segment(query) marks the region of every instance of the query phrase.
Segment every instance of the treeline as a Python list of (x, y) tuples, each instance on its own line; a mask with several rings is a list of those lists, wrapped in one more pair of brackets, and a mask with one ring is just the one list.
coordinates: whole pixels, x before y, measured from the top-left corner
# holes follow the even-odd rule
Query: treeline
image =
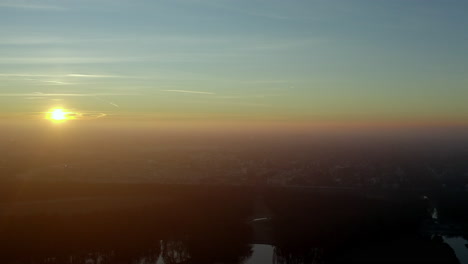
[(444, 190), (434, 195), (434, 197), (437, 201), (437, 206), (439, 215), (439, 219), (442, 223), (447, 224), (453, 223), (458, 225), (462, 225), (464, 229), (465, 234), (468, 234), (468, 192), (464, 191), (458, 191)]
[(274, 224), (282, 227), (274, 229), (279, 231), (276, 237), (280, 240), (284, 237), (288, 240), (308, 239), (311, 244), (315, 239), (332, 243), (356, 236), (362, 237), (366, 235), (395, 234), (411, 232), (416, 232), (423, 219), (427, 216), (426, 205), (423, 200), (416, 197), (405, 199), (388, 199), (368, 198), (358, 193), (343, 193), (335, 192), (331, 193), (308, 191), (297, 191), (277, 188), (279, 189), (271, 189), (265, 196), (269, 207), (274, 213)]
[(248, 190), (233, 188), (214, 188), (206, 185), (196, 188), (184, 186), (158, 186), (118, 184), (85, 184), (56, 183), (36, 185), (37, 189), (22, 193), (21, 200), (46, 199), (60, 199), (95, 195), (139, 197), (146, 198), (162, 198), (152, 203), (141, 205), (137, 204), (132, 208), (125, 207), (93, 211), (79, 210), (30, 214), (5, 215), (0, 218), (0, 261), (7, 263), (87, 263), (91, 258), (102, 263), (130, 263), (137, 262), (144, 258), (148, 261), (163, 258), (167, 264), (200, 261), (199, 263), (236, 263), (250, 256), (251, 250), (249, 243), (251, 239), (251, 231), (247, 221), (251, 214), (252, 195)]
[(196, 195), (203, 194), (206, 196), (212, 195), (218, 197), (219, 195), (223, 196), (247, 194), (252, 193), (254, 189), (247, 187), (226, 186), (203, 184), (205, 185), (143, 183), (111, 182), (102, 182), (70, 181), (37, 181), (29, 180), (25, 181), (17, 180), (0, 180), (0, 202), (36, 201), (41, 200), (64, 199), (90, 197), (119, 196), (142, 196), (147, 195), (155, 197), (168, 195), (174, 197), (179, 197), (183, 195)]
[[(344, 264), (353, 259), (345, 257), (349, 252), (377, 244), (386, 244), (391, 241), (409, 237), (416, 242), (415, 247), (423, 240), (418, 238), (419, 228), (422, 222), (427, 216), (426, 206), (423, 200), (413, 197), (391, 200), (366, 198), (362, 195), (354, 193), (321, 193), (304, 191), (300, 192), (277, 188), (267, 192), (265, 198), (273, 213), (272, 228), (274, 232), (274, 242), (277, 247), (276, 263), (308, 263), (319, 260), (325, 263), (332, 263), (344, 258)], [(398, 255), (403, 258), (421, 258), (421, 250)], [(437, 251), (439, 247), (434, 247)]]
[[(320, 192), (309, 189), (259, 187), (259, 189), (236, 186), (139, 184), (56, 182), (52, 183), (26, 182), (11, 182), (1, 186), (2, 206), (15, 203), (44, 205), (44, 211), (3, 214), (0, 218), (0, 261), (6, 263), (87, 263), (92, 260), (96, 263), (139, 263), (143, 261), (155, 263), (162, 258), (166, 264), (181, 263), (241, 263), (251, 256), (255, 232), (250, 222), (260, 198), (271, 215), (271, 220), (265, 222), (271, 233), (271, 243), (275, 248), (272, 261), (279, 264), (308, 263), (348, 263), (361, 256), (381, 257), (392, 253), (393, 258), (422, 259), (427, 255), (453, 264), (453, 252), (442, 242), (421, 237), (418, 233), (421, 224), (428, 216), (426, 202), (416, 195), (403, 193), (397, 198), (370, 198), (355, 192), (326, 191)], [(55, 200), (80, 208), (64, 208), (60, 210), (46, 210), (47, 202)], [(102, 198), (115, 204), (108, 207), (90, 207)], [(85, 203), (66, 203), (82, 197), (89, 198)], [(130, 206), (113, 206), (130, 200)], [(447, 197), (450, 201), (459, 196)]]

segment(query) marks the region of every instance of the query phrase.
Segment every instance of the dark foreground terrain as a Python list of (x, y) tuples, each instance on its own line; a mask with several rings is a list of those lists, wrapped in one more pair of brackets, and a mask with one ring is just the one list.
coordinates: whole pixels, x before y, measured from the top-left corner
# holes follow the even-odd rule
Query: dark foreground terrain
[(271, 245), (272, 253), (265, 263), (398, 263), (402, 262), (421, 263), (460, 263), (451, 247), (444, 242), (443, 236), (450, 232), (454, 235), (465, 235), (466, 215), (462, 206), (466, 201), (466, 194), (438, 194), (439, 216), (436, 220), (431, 215), (431, 204), (419, 194), (398, 192), (398, 200), (391, 195), (377, 196), (355, 191), (348, 191), (241, 186), (125, 184), (60, 182), (56, 183), (20, 182), (5, 182), (1, 185), (0, 224), (0, 263), (187, 263), (255, 263), (256, 245)]

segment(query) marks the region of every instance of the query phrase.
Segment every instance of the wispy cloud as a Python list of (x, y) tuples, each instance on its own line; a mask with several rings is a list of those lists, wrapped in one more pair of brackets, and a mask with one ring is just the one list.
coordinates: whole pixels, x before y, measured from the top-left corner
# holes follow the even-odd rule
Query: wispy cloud
[(108, 63), (131, 62), (137, 62), (150, 61), (153, 59), (142, 57), (0, 57), (0, 64), (87, 64)]
[[(84, 112), (80, 113), (75, 113), (74, 116), (77, 120), (84, 120), (97, 119), (102, 118), (108, 116), (108, 114), (100, 112)], [(73, 116), (73, 113), (72, 115), (69, 116)]]
[[(222, 1), (200, 0), (196, 2), (207, 6), (225, 10), (236, 13), (251, 16), (268, 19), (277, 20), (309, 20), (313, 19), (316, 20), (316, 18), (311, 16), (306, 17), (304, 16), (299, 16), (291, 14), (284, 15), (284, 10), (267, 10), (267, 8), (259, 8), (254, 9), (252, 8), (248, 9), (244, 8), (239, 8), (235, 5), (232, 5), (233, 1)], [(267, 7), (270, 2), (266, 1), (263, 3), (267, 3)]]
[(5, 37), (0, 40), (0, 45), (35, 45), (52, 44), (56, 44), (71, 43), (71, 40), (69, 40), (62, 38), (57, 37), (41, 36), (21, 36), (19, 37)]
[(120, 106), (115, 103), (104, 99), (100, 97), (96, 96), (95, 98), (101, 101), (111, 105), (117, 108), (120, 108)]
[(273, 97), (281, 97), (285, 95), (283, 94), (254, 94), (250, 95), (228, 95), (216, 96), (216, 98), (223, 99), (247, 99), (252, 98), (259, 99)]
[(45, 97), (26, 97), (23, 99), (30, 100), (41, 100), (47, 98)]
[(9, 74), (0, 74), (0, 77), (57, 77), (57, 75), (52, 75), (36, 74), (25, 74), (21, 73), (17, 74), (13, 74), (7, 73)]
[[(74, 120), (83, 120), (81, 121), (97, 119), (102, 118), (108, 116), (108, 114), (106, 113), (90, 111), (83, 112), (79, 112), (71, 110), (71, 111), (67, 113), (67, 117), (69, 117)], [(38, 115), (42, 115), (45, 113), (43, 112), (39, 112)]]
[(66, 82), (54, 80), (44, 80), (46, 81), (41, 81), (48, 84), (59, 85), (72, 85), (73, 83)]
[(61, 11), (67, 10), (67, 8), (62, 7), (53, 5), (37, 4), (37, 0), (36, 2), (12, 1), (7, 1), (5, 2), (0, 2), (0, 8), (16, 8), (21, 9), (40, 10)]
[(214, 95), (215, 93), (203, 91), (198, 91), (182, 90), (161, 90), (159, 91), (168, 92), (184, 93), (197, 94), (201, 94)]
[(140, 95), (138, 94), (109, 93), (47, 93), (36, 92), (32, 93), (0, 93), (0, 97), (87, 97), (108, 96), (124, 96), (135, 95)]
[(109, 75), (104, 75), (88, 74), (67, 74), (66, 77), (70, 77), (87, 78), (128, 78), (128, 76)]
[[(117, 44), (124, 45), (129, 45), (134, 42), (135, 38), (138, 38), (139, 43), (144, 43), (157, 45), (161, 47), (176, 47), (182, 45), (189, 45), (194, 47), (210, 45), (218, 47), (229, 47), (229, 50), (275, 50), (302, 47), (328, 42), (331, 40), (323, 36), (307, 37), (308, 36), (297, 37), (293, 39), (280, 39), (273, 36), (243, 35), (245, 36), (233, 35), (169, 35), (147, 36), (123, 35), (117, 37), (113, 36), (99, 37), (84, 35), (72, 37), (66, 37), (54, 35), (28, 34), (14, 35), (18, 33), (6, 32), (0, 40), (0, 45), (58, 45), (62, 44), (67, 45), (85, 44), (94, 45), (102, 44), (113, 45)], [(158, 59), (164, 59), (164, 56), (159, 56)], [(171, 56), (179, 54), (173, 53)], [(181, 54), (185, 56), (188, 54)]]
[(75, 78), (138, 78), (136, 77), (128, 76), (116, 75), (112, 75), (90, 74), (80, 74), (76, 73), (62, 74), (42, 74), (20, 73), (0, 73), (0, 78), (3, 77), (9, 78), (13, 77), (38, 78), (68, 78), (66, 77)]

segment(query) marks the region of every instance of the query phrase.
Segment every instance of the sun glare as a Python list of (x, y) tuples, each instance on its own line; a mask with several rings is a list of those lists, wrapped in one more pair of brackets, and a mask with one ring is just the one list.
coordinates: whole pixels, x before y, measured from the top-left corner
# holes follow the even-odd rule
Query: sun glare
[(71, 119), (73, 118), (69, 115), (72, 113), (66, 111), (66, 110), (59, 108), (55, 108), (57, 109), (51, 109), (47, 114), (47, 119), (58, 122), (66, 121), (67, 120)]
[(51, 118), (54, 120), (62, 120), (66, 119), (66, 113), (61, 109), (58, 109), (54, 110), (51, 114)]

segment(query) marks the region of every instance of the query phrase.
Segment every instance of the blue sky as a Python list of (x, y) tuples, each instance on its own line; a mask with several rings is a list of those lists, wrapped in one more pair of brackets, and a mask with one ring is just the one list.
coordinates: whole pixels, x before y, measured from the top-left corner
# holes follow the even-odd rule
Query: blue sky
[(468, 20), (466, 13), (468, 1), (398, 0), (351, 0), (269, 1), (263, 0), (235, 1), (219, 0), (125, 1), (113, 0), (0, 1), (0, 109), (6, 115), (37, 117), (52, 107), (62, 107), (97, 117), (111, 118), (115, 116), (175, 119), (237, 119), (323, 121), (379, 121), (458, 122), (468, 117), (467, 95), (468, 41)]

